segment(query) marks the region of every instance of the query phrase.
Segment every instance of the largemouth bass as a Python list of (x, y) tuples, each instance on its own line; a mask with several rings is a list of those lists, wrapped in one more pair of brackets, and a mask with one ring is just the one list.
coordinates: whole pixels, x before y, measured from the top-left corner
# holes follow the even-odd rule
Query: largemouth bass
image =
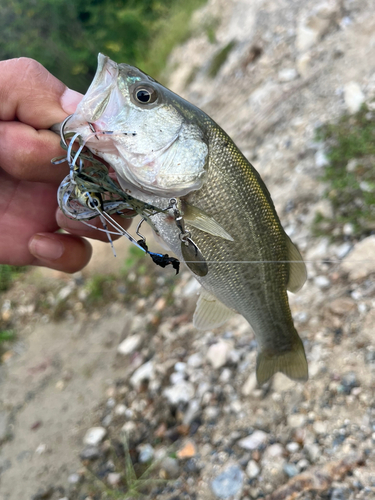
[(123, 190), (133, 197), (162, 209), (170, 206), (173, 198), (175, 214), (179, 215), (184, 225), (179, 227), (172, 211), (161, 212), (152, 217), (151, 225), (164, 244), (186, 263), (202, 286), (193, 320), (198, 329), (209, 329), (222, 325), (235, 311), (243, 315), (253, 328), (258, 345), (258, 352), (256, 372), (258, 381), (261, 385), (279, 370), (292, 379), (302, 381), (308, 379), (308, 370), (303, 344), (294, 326), (286, 290), (297, 292), (306, 281), (306, 269), (299, 252), (282, 227), (268, 190), (258, 173), (239, 150), (227, 134), (204, 112), (172, 92), (138, 69), (125, 64), (117, 64), (100, 53), (96, 75), (85, 96), (66, 125), (67, 132), (79, 133), (88, 148), (112, 166)]

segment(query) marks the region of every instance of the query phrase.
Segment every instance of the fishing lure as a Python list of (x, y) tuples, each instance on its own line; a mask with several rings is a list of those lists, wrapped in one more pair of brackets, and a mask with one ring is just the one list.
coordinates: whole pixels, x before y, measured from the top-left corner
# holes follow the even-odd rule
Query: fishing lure
[[(57, 197), (59, 207), (66, 216), (72, 219), (77, 220), (92, 228), (106, 233), (114, 253), (116, 257), (111, 235), (118, 235), (125, 236), (130, 242), (150, 256), (155, 264), (163, 268), (171, 264), (178, 275), (180, 263), (178, 259), (171, 257), (167, 254), (161, 254), (149, 251), (145, 237), (138, 232), (142, 223), (146, 221), (153, 227), (151, 217), (161, 212), (173, 211), (174, 217), (179, 228), (183, 224), (181, 215), (176, 206), (176, 200), (172, 199), (166, 208), (162, 209), (136, 199), (124, 192), (110, 176), (107, 167), (97, 159), (93, 155), (85, 146), (88, 139), (83, 141), (79, 133), (73, 134), (65, 134), (65, 127), (70, 117), (69, 115), (61, 125), (60, 130), (61, 145), (67, 152), (66, 156), (51, 159), (52, 164), (68, 163), (70, 170), (69, 174), (65, 177), (58, 188)], [(139, 214), (142, 218), (135, 233), (142, 239), (137, 240), (129, 233), (110, 215), (118, 214), (125, 218), (132, 218)], [(87, 222), (99, 215), (103, 228), (99, 228)], [(100, 135), (112, 135), (116, 132), (108, 131), (97, 132), (92, 128), (93, 133), (90, 137)], [(79, 146), (77, 150), (73, 150), (73, 146), (78, 140)], [(187, 236), (188, 245), (194, 245)]]

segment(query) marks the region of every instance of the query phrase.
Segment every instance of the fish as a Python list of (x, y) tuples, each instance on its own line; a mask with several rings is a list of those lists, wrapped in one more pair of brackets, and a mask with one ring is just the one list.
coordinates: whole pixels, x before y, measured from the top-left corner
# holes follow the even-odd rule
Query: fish
[(259, 174), (222, 128), (200, 109), (165, 87), (139, 69), (124, 63), (118, 64), (103, 54), (99, 54), (97, 71), (87, 92), (66, 125), (67, 134), (79, 134), (86, 147), (95, 155), (105, 160), (114, 170), (122, 190), (133, 198), (160, 208), (158, 212), (147, 219), (157, 236), (189, 269), (202, 286), (192, 321), (198, 330), (204, 330), (219, 327), (234, 314), (239, 313), (248, 321), (254, 332), (258, 348), (256, 371), (258, 384), (266, 383), (276, 372), (282, 372), (291, 379), (302, 382), (308, 380), (308, 367), (303, 343), (294, 325), (286, 291), (295, 293), (301, 289), (307, 278), (306, 267), (298, 249), (283, 229), (267, 187)]

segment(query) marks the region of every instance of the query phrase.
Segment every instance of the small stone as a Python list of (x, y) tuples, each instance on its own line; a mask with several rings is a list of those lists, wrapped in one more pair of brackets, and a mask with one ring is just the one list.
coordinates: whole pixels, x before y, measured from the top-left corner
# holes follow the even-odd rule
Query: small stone
[(177, 459), (167, 456), (161, 460), (161, 472), (163, 477), (167, 479), (173, 479), (177, 478), (180, 474), (180, 470), (179, 465)]
[(119, 404), (115, 406), (114, 410), (114, 414), (117, 416), (122, 416), (126, 414), (127, 407), (123, 404)]
[(343, 316), (354, 310), (356, 306), (354, 301), (351, 298), (347, 297), (342, 297), (337, 299), (336, 299), (330, 303), (329, 304), (329, 308), (330, 312), (338, 316)]
[(375, 253), (375, 234), (364, 239), (356, 244), (353, 249), (341, 263), (341, 267), (343, 271), (349, 274), (349, 280), (358, 280), (363, 279), (375, 272), (375, 260), (372, 258)]
[(244, 475), (243, 471), (240, 467), (236, 465), (230, 466), (215, 478), (211, 483), (211, 488), (216, 497), (222, 499), (227, 499), (235, 497), (241, 493), (243, 485)]
[(128, 440), (132, 439), (135, 435), (137, 430), (137, 426), (135, 422), (131, 421), (128, 421), (122, 426), (121, 431), (126, 437)]
[(191, 399), (189, 402), (188, 407), (184, 414), (182, 423), (185, 425), (190, 426), (193, 421), (198, 417), (201, 411), (201, 407), (200, 402), (198, 399)]
[(306, 459), (300, 459), (296, 465), (300, 472), (306, 469), (310, 466), (310, 462)]
[(280, 70), (278, 74), (278, 78), (280, 82), (288, 82), (294, 80), (298, 77), (298, 72), (293, 68), (287, 68)]
[(289, 463), (285, 463), (283, 467), (283, 470), (288, 477), (291, 478), (295, 476), (299, 473), (299, 471), (298, 467), (294, 464)]
[(327, 432), (327, 422), (323, 421), (315, 421), (313, 424), (313, 429), (315, 433), (319, 435), (322, 434), (326, 434)]
[(47, 448), (46, 444), (42, 443), (40, 444), (39, 444), (35, 451), (35, 452), (37, 455), (41, 455), (46, 452)]
[(314, 443), (310, 443), (312, 444), (307, 444), (304, 446), (304, 450), (306, 453), (308, 457), (310, 462), (312, 463), (316, 462), (319, 457), (320, 457), (322, 453), (319, 446)]
[[(187, 362), (188, 366), (189, 366), (193, 368), (198, 368), (202, 366), (203, 362), (203, 356), (199, 353), (194, 353), (188, 358)], [(194, 281), (196, 281), (195, 278)]]
[(292, 428), (298, 428), (303, 427), (306, 422), (306, 416), (302, 414), (291, 414), (293, 415), (289, 415), (287, 419), (288, 423), (288, 426)]
[(139, 389), (141, 385), (144, 381), (148, 381), (152, 378), (154, 377), (154, 362), (151, 360), (144, 364), (139, 367), (133, 374), (130, 379), (130, 383), (131, 383), (133, 387)]
[(150, 462), (154, 456), (154, 448), (149, 444), (143, 444), (138, 447), (139, 455), (139, 462), (144, 463)]
[(330, 500), (348, 500), (351, 496), (351, 491), (349, 488), (343, 487), (339, 487), (337, 488), (333, 488), (331, 493)]
[(356, 113), (361, 107), (365, 100), (365, 97), (358, 83), (354, 82), (350, 82), (344, 86), (344, 100), (347, 107), (350, 113)]
[(315, 277), (314, 282), (317, 287), (321, 289), (325, 289), (330, 287), (331, 283), (331, 281), (326, 276), (322, 275)]
[(301, 76), (305, 76), (308, 72), (309, 69), (311, 65), (311, 55), (308, 53), (304, 53), (298, 58), (296, 62), (296, 66), (298, 71)]
[(217, 407), (211, 406), (207, 406), (204, 411), (204, 416), (206, 421), (211, 422), (216, 420), (220, 414), (220, 409)]
[(119, 345), (117, 349), (117, 352), (122, 355), (128, 355), (132, 353), (137, 350), (140, 346), (142, 342), (142, 337), (140, 334), (136, 334), (131, 336), (124, 339)]
[(97, 446), (93, 446), (91, 445), (85, 447), (80, 454), (80, 458), (83, 460), (94, 460), (98, 458), (99, 458), (100, 454), (99, 449)]
[(112, 486), (116, 486), (120, 483), (121, 479), (121, 475), (120, 473), (112, 472), (107, 475), (107, 480), (108, 484)]
[(228, 383), (231, 379), (232, 377), (232, 373), (230, 369), (226, 368), (225, 367), (221, 373), (219, 378), (220, 382), (224, 383)]
[(279, 458), (283, 456), (284, 454), (284, 450), (283, 446), (279, 443), (275, 443), (267, 447), (264, 453), (264, 458), (268, 460), (274, 460), (275, 458)]
[(246, 473), (249, 478), (252, 479), (253, 479), (258, 476), (260, 472), (260, 468), (256, 461), (252, 460), (250, 460), (247, 465), (246, 469)]
[(296, 442), (289, 442), (291, 443), (287, 443), (286, 448), (289, 453), (295, 453), (300, 449), (300, 445)]
[(59, 302), (66, 300), (73, 291), (75, 287), (74, 283), (72, 283), (62, 288), (58, 293), (56, 297), (56, 300)]
[(231, 347), (229, 343), (221, 341), (217, 343), (210, 346), (207, 353), (206, 358), (211, 364), (214, 369), (217, 369), (222, 367), (226, 364)]
[(105, 428), (103, 427), (93, 427), (88, 430), (85, 435), (83, 441), (84, 444), (90, 446), (95, 446), (99, 444), (104, 438), (105, 437), (107, 432)]
[(320, 149), (315, 153), (315, 154), (314, 158), (316, 167), (319, 168), (321, 168), (328, 165), (329, 164), (329, 160), (324, 151)]
[(343, 392), (348, 395), (351, 393), (352, 389), (360, 386), (356, 373), (352, 371), (350, 371), (343, 375), (342, 379), (341, 380), (341, 385), (343, 389)]
[(177, 458), (181, 459), (185, 459), (194, 457), (196, 455), (197, 451), (195, 443), (191, 440), (187, 440), (181, 449), (177, 451)]
[(242, 448), (248, 450), (255, 450), (261, 448), (267, 442), (268, 438), (268, 434), (263, 431), (259, 430), (255, 430), (252, 434), (240, 440), (239, 440), (237, 444)]
[(344, 257), (346, 257), (352, 249), (352, 244), (349, 242), (345, 242), (337, 247), (335, 251), (335, 255), (336, 255), (338, 259), (344, 259)]
[(68, 482), (71, 484), (78, 484), (80, 482), (81, 478), (81, 476), (77, 473), (73, 473), (68, 476)]
[(194, 387), (191, 383), (186, 381), (183, 381), (175, 385), (168, 387), (163, 390), (163, 395), (167, 398), (169, 402), (172, 406), (176, 406), (180, 403), (186, 403), (190, 401), (194, 397), (195, 391)]
[(185, 380), (185, 376), (184, 373), (180, 372), (173, 372), (170, 376), (170, 383), (173, 385), (179, 384)]
[(255, 392), (258, 388), (258, 386), (255, 372), (252, 372), (247, 379), (243, 385), (241, 391), (242, 395), (247, 396), (249, 396)]

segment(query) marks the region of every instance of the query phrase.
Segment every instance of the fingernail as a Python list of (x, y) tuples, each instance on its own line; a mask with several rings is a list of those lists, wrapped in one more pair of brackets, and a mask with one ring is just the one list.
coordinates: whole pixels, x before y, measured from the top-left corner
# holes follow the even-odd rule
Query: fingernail
[(37, 234), (30, 240), (29, 245), (29, 249), (32, 254), (36, 257), (41, 259), (53, 261), (59, 259), (63, 255), (64, 251), (64, 245), (53, 237), (39, 234)]
[(78, 104), (82, 99), (83, 95), (78, 92), (75, 91), (68, 88), (66, 88), (65, 92), (62, 94), (60, 102), (63, 109), (67, 114), (71, 114), (74, 113)]

